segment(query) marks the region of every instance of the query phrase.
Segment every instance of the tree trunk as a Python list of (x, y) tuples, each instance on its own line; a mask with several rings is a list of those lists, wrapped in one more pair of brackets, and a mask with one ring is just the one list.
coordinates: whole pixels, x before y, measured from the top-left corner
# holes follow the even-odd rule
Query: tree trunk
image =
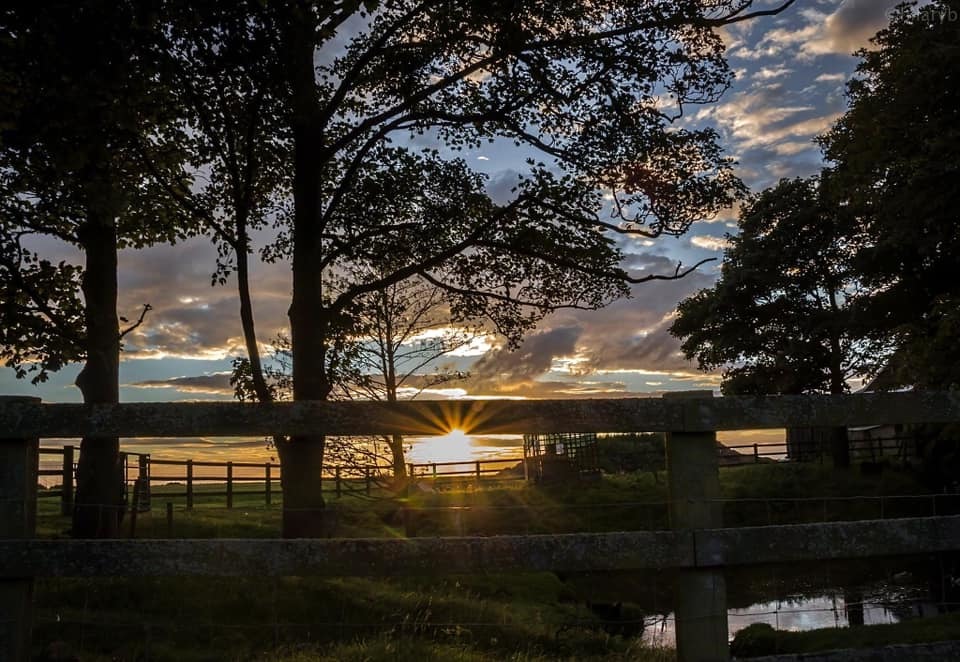
[(235, 247), (237, 263), (238, 292), (240, 301), (240, 314), (242, 330), (251, 371), (251, 376), (257, 401), (265, 403), (274, 400), (265, 380), (256, 334), (249, 283), (249, 266), (247, 250), (247, 238), (244, 221), (238, 220), (238, 243)]
[(277, 446), (282, 468), (281, 481), (283, 497), (282, 535), (286, 538), (305, 538), (332, 537), (335, 531), (335, 513), (326, 509), (321, 490), (320, 472), (322, 471), (324, 454), (324, 436), (307, 437), (294, 438)]
[[(318, 117), (319, 107), (314, 70), (312, 21), (307, 17), (294, 15), (287, 36), (291, 98), (293, 109), (294, 167), (293, 187), (294, 209), (292, 281), (292, 300), (289, 312), (290, 319), (294, 400), (326, 400), (331, 390), (326, 372), (326, 347), (328, 340), (329, 312), (324, 309), (321, 265), (323, 254), (321, 219), (321, 183), (324, 171), (323, 132)], [(282, 467), (284, 502), (283, 537), (322, 537), (329, 534), (330, 525), (324, 522), (324, 503), (321, 477), (324, 464), (325, 438), (321, 435), (293, 436), (278, 449)]]
[(405, 485), (407, 478), (406, 464), (404, 450), (404, 438), (402, 434), (393, 434), (389, 439), (389, 444), (392, 460), (394, 484), (397, 488), (401, 488)]
[(850, 457), (848, 431), (846, 427), (840, 426), (831, 429), (831, 447), (834, 466), (838, 468), (850, 468)]
[[(114, 215), (92, 215), (78, 233), (86, 256), (86, 268), (83, 275), (82, 288), (85, 300), (86, 346), (86, 362), (75, 382), (87, 404), (113, 404), (119, 401), (119, 360), (120, 344), (117, 314), (117, 235)], [(72, 529), (72, 536), (82, 538), (112, 538), (117, 536), (123, 512), (123, 468), (120, 461), (118, 437), (84, 437), (81, 441)]]

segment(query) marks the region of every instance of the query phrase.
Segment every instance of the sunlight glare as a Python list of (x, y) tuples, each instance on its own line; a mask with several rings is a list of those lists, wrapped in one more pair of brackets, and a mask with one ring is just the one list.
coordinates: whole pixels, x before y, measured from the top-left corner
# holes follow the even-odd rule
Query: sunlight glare
[(454, 428), (444, 435), (420, 438), (413, 446), (410, 453), (411, 458), (418, 463), (449, 462), (471, 458), (472, 437), (460, 429)]

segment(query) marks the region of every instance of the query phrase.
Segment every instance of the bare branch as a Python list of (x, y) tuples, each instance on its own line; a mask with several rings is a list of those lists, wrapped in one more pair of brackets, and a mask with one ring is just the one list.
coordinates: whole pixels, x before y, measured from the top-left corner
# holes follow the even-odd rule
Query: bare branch
[(655, 274), (637, 278), (628, 276), (624, 279), (631, 284), (638, 284), (656, 280), (663, 280), (667, 281), (680, 279), (686, 276), (696, 270), (705, 263), (716, 261), (718, 258), (706, 258), (698, 262), (691, 267), (681, 272), (683, 262), (679, 262), (673, 275)]
[[(152, 309), (151, 304), (145, 303), (136, 322), (120, 332), (119, 337), (121, 339), (140, 326), (141, 326), (145, 319), (146, 314)], [(121, 320), (125, 321), (122, 317)]]

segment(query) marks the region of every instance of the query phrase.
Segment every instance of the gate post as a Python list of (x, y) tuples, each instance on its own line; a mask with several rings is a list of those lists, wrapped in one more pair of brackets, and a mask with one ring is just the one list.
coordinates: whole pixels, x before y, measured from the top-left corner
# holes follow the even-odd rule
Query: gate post
[[(34, 438), (0, 440), (0, 539), (25, 539), (34, 537), (36, 524), (38, 461), (38, 439)], [(12, 662), (27, 662), (30, 658), (32, 613), (33, 577), (0, 577), (0, 659)], [(39, 397), (0, 396), (0, 404), (39, 404)]]
[[(718, 528), (722, 526), (722, 505), (718, 501), (720, 496), (718, 451), (715, 432), (673, 431), (666, 435), (666, 459), (671, 529), (676, 530), (688, 530)], [(723, 570), (694, 568), (680, 570), (675, 593), (677, 654), (679, 662), (702, 662), (727, 661), (729, 656), (726, 587)], [(683, 391), (663, 394), (665, 399), (676, 400), (702, 399), (712, 397), (712, 391)]]

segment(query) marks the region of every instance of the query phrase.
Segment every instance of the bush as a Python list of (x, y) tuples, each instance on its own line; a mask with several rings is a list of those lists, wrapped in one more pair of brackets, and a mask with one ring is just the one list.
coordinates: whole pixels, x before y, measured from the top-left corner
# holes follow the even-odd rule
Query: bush
[(777, 652), (777, 632), (769, 623), (754, 623), (736, 633), (730, 647), (731, 655), (738, 658), (743, 657), (750, 657), (773, 654)]

